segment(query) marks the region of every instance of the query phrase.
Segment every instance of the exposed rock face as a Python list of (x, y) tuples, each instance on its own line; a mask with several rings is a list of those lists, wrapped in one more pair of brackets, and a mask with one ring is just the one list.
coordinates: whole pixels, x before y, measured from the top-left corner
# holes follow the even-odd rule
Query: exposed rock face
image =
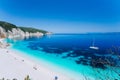
[(0, 25), (0, 38), (5, 38), (7, 36), (5, 31)]
[(45, 35), (43, 33), (39, 32), (33, 33), (29, 32), (25, 32), (18, 28), (12, 28), (11, 32), (10, 30), (6, 31), (0, 26), (0, 38), (8, 38), (12, 39), (23, 38), (35, 36), (35, 37), (39, 37)]

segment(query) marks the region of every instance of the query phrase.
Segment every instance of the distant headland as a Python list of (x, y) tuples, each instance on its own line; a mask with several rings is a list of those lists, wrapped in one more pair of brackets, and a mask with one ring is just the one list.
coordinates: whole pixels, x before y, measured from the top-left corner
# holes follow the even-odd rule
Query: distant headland
[(3, 21), (0, 21), (0, 38), (16, 38), (21, 37), (21, 38), (33, 36), (38, 36), (36, 37), (42, 36), (48, 34), (50, 34), (50, 32), (43, 30), (30, 27), (25, 27), (17, 26), (11, 23)]

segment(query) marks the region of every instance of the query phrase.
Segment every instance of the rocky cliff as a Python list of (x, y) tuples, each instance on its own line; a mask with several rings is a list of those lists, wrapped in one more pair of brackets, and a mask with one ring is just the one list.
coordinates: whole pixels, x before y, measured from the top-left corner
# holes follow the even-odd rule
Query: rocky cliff
[(33, 28), (23, 27), (18, 27), (15, 25), (7, 22), (1, 21), (0, 22), (0, 38), (8, 38), (12, 39), (12, 38), (16, 39), (14, 38), (22, 38), (35, 36), (38, 37), (42, 36), (48, 33), (50, 33), (44, 30), (41, 30)]

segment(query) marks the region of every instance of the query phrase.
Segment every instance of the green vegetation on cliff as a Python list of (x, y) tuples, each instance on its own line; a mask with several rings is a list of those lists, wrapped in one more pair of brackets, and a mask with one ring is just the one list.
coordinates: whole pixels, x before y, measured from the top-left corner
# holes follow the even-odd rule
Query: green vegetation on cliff
[(47, 33), (47, 31), (38, 29), (27, 27), (18, 27), (25, 32), (32, 32), (33, 33), (38, 32), (45, 33), (43, 34)]
[(11, 32), (12, 28), (18, 28), (24, 31), (25, 32), (32, 32), (30, 33), (40, 32), (44, 34), (48, 32), (47, 31), (33, 28), (31, 27), (32, 28), (28, 27), (19, 27), (15, 25), (4, 21), (0, 21), (0, 26), (6, 30), (6, 31), (10, 30)]
[(6, 30), (6, 31), (10, 30), (11, 32), (12, 28), (17, 28), (17, 26), (13, 24), (7, 22), (1, 21), (0, 22), (0, 26)]

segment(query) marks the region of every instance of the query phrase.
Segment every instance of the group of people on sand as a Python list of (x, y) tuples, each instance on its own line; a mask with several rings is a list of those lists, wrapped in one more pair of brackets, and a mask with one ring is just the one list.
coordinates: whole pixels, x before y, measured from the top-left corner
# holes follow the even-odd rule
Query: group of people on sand
[[(58, 76), (56, 76), (55, 75), (54, 80), (58, 80)], [(36, 70), (37, 70), (37, 67), (34, 66), (33, 69)]]

